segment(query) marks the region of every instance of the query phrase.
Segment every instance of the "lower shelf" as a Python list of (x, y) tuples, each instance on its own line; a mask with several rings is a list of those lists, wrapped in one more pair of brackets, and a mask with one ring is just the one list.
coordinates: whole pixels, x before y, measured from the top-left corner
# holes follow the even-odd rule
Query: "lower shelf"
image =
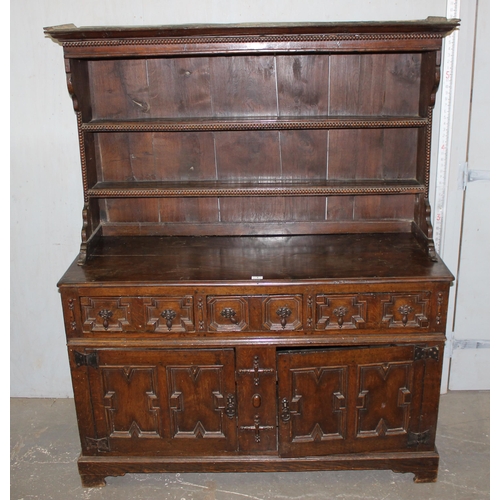
[(137, 457), (131, 456), (115, 457), (94, 457), (82, 456), (77, 460), (83, 487), (105, 486), (105, 476), (122, 476), (128, 473), (149, 473), (234, 472), (238, 473), (249, 472), (294, 472), (350, 470), (391, 470), (398, 473), (414, 473), (414, 482), (421, 483), (433, 482), (437, 480), (439, 456), (436, 450), (432, 452), (408, 452), (365, 454), (353, 454), (298, 458), (283, 458), (268, 456), (205, 457), (201, 458), (179, 457)]

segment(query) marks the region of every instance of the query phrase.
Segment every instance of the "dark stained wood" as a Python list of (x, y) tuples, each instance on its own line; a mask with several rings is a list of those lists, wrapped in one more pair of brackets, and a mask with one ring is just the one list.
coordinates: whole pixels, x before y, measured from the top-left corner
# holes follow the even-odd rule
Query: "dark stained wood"
[(105, 477), (134, 472), (240, 472), (385, 469), (414, 474), (415, 483), (436, 481), (439, 459), (435, 442), (449, 287), (454, 278), (434, 250), (429, 199), (432, 115), (438, 83), (442, 38), (458, 26), (458, 21), (432, 17), (420, 22), (324, 23), (79, 28), (69, 25), (44, 29), (46, 34), (63, 45), (68, 88), (77, 118), (84, 198), (81, 252), (59, 282), (82, 453), (77, 463), (84, 487), (105, 486)]
[[(353, 130), (347, 129), (345, 130), (330, 130), (329, 135), (329, 152), (328, 179), (380, 179), (415, 179), (417, 129), (365, 129)], [(351, 148), (351, 144), (356, 144), (356, 148)]]
[(330, 70), (332, 77), (330, 81), (330, 104), (329, 113), (336, 115), (374, 115), (378, 116), (395, 115), (411, 116), (418, 115), (419, 107), (420, 83), (420, 54), (352, 54), (339, 57), (330, 57)]
[(280, 116), (295, 115), (304, 116), (329, 115), (328, 95), (329, 71), (329, 59), (327, 55), (295, 55), (293, 56), (280, 56), (276, 57), (278, 103)]
[[(187, 457), (174, 458), (156, 457), (109, 457), (103, 456), (92, 458), (82, 456), (78, 460), (78, 467), (83, 481), (87, 479), (103, 484), (106, 476), (121, 476), (126, 473), (149, 472), (284, 472), (348, 470), (387, 469), (401, 473), (414, 473), (414, 482), (435, 482), (437, 478), (439, 458), (438, 452), (409, 452), (368, 453), (361, 456), (347, 455), (324, 456), (318, 459), (304, 458), (265, 457), (248, 455), (233, 457), (212, 457), (205, 459), (201, 458), (194, 460)], [(88, 487), (93, 485), (84, 483)]]
[[(377, 280), (405, 281), (409, 280), (430, 281), (448, 281), (453, 278), (442, 261), (434, 262), (430, 260), (411, 233), (391, 234), (365, 234), (257, 237), (104, 237), (85, 266), (72, 265), (60, 282), (61, 287), (80, 283), (133, 281), (139, 283), (192, 281), (224, 284), (229, 281), (249, 281), (252, 275), (262, 276), (264, 281), (273, 280), (306, 280), (333, 282), (340, 280), (364, 281)], [(109, 265), (116, 261), (116, 266)]]

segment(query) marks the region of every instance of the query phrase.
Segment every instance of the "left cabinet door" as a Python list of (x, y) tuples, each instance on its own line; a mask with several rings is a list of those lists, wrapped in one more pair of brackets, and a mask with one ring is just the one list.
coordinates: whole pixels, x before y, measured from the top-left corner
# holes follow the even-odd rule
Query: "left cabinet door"
[(151, 350), (123, 349), (70, 349), (74, 381), (88, 380), (87, 398), (93, 426), (83, 423), (87, 428), (85, 432), (80, 428), (84, 453), (90, 455), (100, 454), (141, 455), (154, 453), (158, 455), (208, 455), (235, 451), (237, 446), (236, 436), (234, 354), (232, 349)]

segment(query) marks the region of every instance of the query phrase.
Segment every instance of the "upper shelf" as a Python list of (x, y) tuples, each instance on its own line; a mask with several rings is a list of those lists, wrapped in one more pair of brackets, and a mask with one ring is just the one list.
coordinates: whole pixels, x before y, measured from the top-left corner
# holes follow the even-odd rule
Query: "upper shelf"
[(269, 196), (317, 196), (367, 194), (416, 194), (425, 192), (425, 186), (411, 179), (403, 180), (354, 180), (348, 181), (316, 180), (261, 182), (241, 182), (213, 181), (191, 182), (157, 181), (97, 182), (87, 193), (92, 198), (99, 198), (112, 197), (116, 198), (179, 197), (187, 197), (191, 196), (202, 197)]
[(254, 117), (173, 119), (113, 120), (94, 120), (82, 124), (81, 129), (86, 132), (173, 132), (196, 131), (235, 131), (258, 130), (326, 129), (391, 128), (409, 128), (424, 127), (429, 124), (429, 119), (415, 116), (407, 117), (373, 117), (345, 116), (338, 117), (320, 116), (300, 117)]

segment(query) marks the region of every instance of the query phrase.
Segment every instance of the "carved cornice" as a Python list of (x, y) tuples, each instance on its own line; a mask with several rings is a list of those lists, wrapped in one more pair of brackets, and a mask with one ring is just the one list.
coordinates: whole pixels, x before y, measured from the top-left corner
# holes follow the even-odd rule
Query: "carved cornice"
[(78, 47), (102, 47), (132, 45), (188, 45), (209, 44), (230, 43), (235, 44), (264, 43), (317, 42), (363, 41), (413, 40), (436, 39), (442, 39), (447, 33), (396, 33), (368, 34), (344, 33), (342, 34), (303, 35), (246, 36), (215, 36), (193, 37), (170, 37), (148, 38), (108, 39), (102, 39), (75, 41), (63, 41), (62, 45), (67, 48)]

